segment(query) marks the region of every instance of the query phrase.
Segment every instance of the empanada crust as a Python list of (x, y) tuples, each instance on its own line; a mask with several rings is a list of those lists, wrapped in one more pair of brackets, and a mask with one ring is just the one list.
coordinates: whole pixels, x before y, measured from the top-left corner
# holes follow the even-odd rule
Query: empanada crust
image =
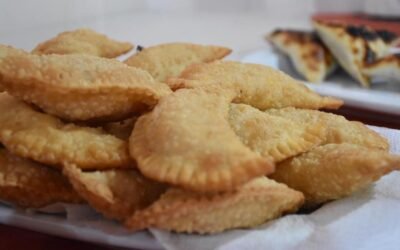
[(10, 96), (6, 93), (0, 93), (0, 142), (6, 146), (8, 150), (17, 155), (50, 165), (60, 167), (64, 162), (68, 162), (78, 164), (81, 168), (90, 169), (94, 169), (115, 168), (120, 167), (125, 168), (130, 166), (132, 161), (128, 152), (128, 143), (99, 129), (84, 127), (65, 123), (58, 119), (47, 114), (42, 113), (34, 109), (30, 106)]
[(177, 78), (171, 78), (166, 82), (172, 89), (187, 88), (201, 88), (214, 90), (215, 88), (224, 89), (235, 93), (234, 103), (240, 103), (247, 104), (262, 110), (273, 108), (295, 107), (299, 108), (316, 109), (325, 108), (338, 109), (343, 103), (342, 101), (331, 97), (323, 97), (309, 89), (301, 83), (280, 71), (263, 65), (236, 62), (232, 61), (216, 61), (216, 62), (205, 64), (198, 64), (190, 66)]
[(231, 49), (218, 46), (212, 46), (184, 43), (170, 43), (168, 44), (162, 44), (146, 48), (127, 59), (125, 63), (131, 66), (143, 69), (150, 73), (157, 81), (164, 81), (169, 77), (177, 77), (186, 67), (196, 63), (206, 63), (221, 59), (231, 53)]
[(126, 221), (126, 225), (133, 230), (138, 230), (152, 227), (180, 232), (205, 234), (218, 233), (229, 229), (254, 227), (279, 216), (285, 213), (295, 212), (303, 203), (303, 196), (301, 193), (291, 189), (283, 184), (277, 183), (264, 177), (260, 177), (251, 181), (234, 191), (218, 194), (200, 194), (182, 190), (181, 189), (171, 188), (149, 207), (136, 213)]
[(80, 54), (96, 56), (100, 57), (113, 58), (128, 52), (133, 48), (133, 44), (126, 42), (120, 42), (112, 39), (102, 34), (96, 32), (90, 29), (78, 29), (76, 30), (63, 32), (51, 39), (38, 44), (32, 51), (33, 54)]
[(153, 107), (161, 96), (168, 95), (171, 91), (165, 84), (156, 82), (147, 72), (126, 65), (116, 60), (78, 54), (70, 55), (34, 55), (9, 47), (0, 45), (0, 85), (9, 93), (17, 98), (36, 105), (48, 113), (66, 120), (77, 121), (97, 120), (108, 121), (118, 120), (130, 117), (133, 113), (145, 111)]
[(255, 177), (264, 175), (273, 172), (274, 164), (270, 157), (264, 157), (254, 152), (244, 145), (232, 129), (228, 121), (230, 99), (225, 96), (204, 91), (200, 89), (181, 89), (162, 99), (152, 112), (140, 117), (136, 123), (130, 139), (130, 154), (137, 161), (138, 167), (143, 174), (149, 178), (179, 186), (191, 190), (204, 192), (209, 191), (222, 191), (231, 190)]

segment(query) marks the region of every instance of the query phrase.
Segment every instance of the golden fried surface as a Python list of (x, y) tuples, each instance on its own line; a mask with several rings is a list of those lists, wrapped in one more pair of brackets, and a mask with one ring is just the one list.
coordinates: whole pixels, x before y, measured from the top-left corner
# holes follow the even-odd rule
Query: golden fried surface
[(328, 74), (333, 71), (337, 65), (335, 60), (330, 52), (324, 45), (314, 32), (297, 30), (286, 29), (284, 30), (278, 29), (268, 35), (267, 39), (281, 52), (285, 54), (289, 57), (295, 68), (307, 81), (317, 83), (323, 81)]
[(286, 118), (270, 115), (257, 109), (245, 104), (230, 104), (229, 121), (231, 126), (237, 135), (241, 138), (242, 142), (254, 151), (258, 152), (262, 155), (271, 156), (276, 163), (290, 157), (309, 150), (318, 145), (325, 140), (326, 132), (323, 122), (308, 123), (296, 122)]
[(381, 150), (374, 149), (370, 149), (356, 145), (344, 143), (342, 144), (329, 144), (321, 146), (301, 155), (285, 161), (278, 165), (275, 172), (269, 176), (279, 182), (287, 184), (290, 187), (304, 193), (306, 200), (306, 205), (311, 206), (340, 198), (366, 187), (384, 175), (396, 169), (400, 169), (400, 157), (392, 155)]
[(144, 177), (134, 169), (128, 170), (109, 170), (89, 172), (82, 172), (76, 165), (66, 164), (64, 168), (63, 172), (68, 178), (77, 192), (95, 209), (108, 218), (122, 220), (132, 215), (136, 211), (146, 207), (158, 199), (161, 194), (165, 192), (166, 188), (164, 185), (150, 180)]
[(126, 53), (132, 49), (133, 45), (127, 42), (120, 42), (109, 38), (90, 29), (78, 29), (72, 31), (62, 32), (55, 37), (36, 46), (32, 52), (35, 54), (83, 54), (109, 58), (113, 58)]
[(129, 167), (131, 160), (128, 153), (128, 146), (127, 142), (110, 135), (99, 129), (82, 127), (71, 124), (66, 124), (56, 118), (49, 115), (38, 112), (28, 105), (10, 96), (6, 93), (0, 93), (0, 141), (12, 152), (20, 156), (29, 158), (50, 165), (61, 166), (64, 162), (68, 162), (78, 164), (81, 168), (98, 169), (117, 167)]
[(140, 52), (132, 56), (124, 62), (128, 65), (143, 69), (147, 71), (158, 81), (165, 81), (168, 77), (177, 76), (188, 66), (192, 64), (204, 62), (211, 62), (222, 58), (231, 53), (230, 49), (224, 47), (214, 46), (209, 46), (186, 43), (172, 43), (168, 44), (162, 44), (146, 48)]
[(35, 104), (48, 113), (58, 116), (66, 120), (117, 120), (129, 117), (132, 113), (144, 111), (154, 106), (160, 97), (170, 93), (170, 89), (164, 84), (155, 82), (151, 76), (145, 71), (128, 66), (116, 60), (84, 55), (34, 55), (9, 47), (0, 45), (0, 85), (12, 95), (27, 102)]
[(229, 190), (252, 179), (273, 172), (274, 165), (270, 157), (263, 157), (244, 145), (232, 129), (228, 121), (230, 99), (224, 96), (204, 91), (200, 89), (181, 89), (162, 99), (152, 112), (142, 116), (138, 119), (130, 139), (130, 154), (137, 161), (138, 167), (145, 176), (158, 181), (172, 184), (195, 191), (222, 191)]
[(264, 177), (255, 179), (234, 191), (220, 194), (200, 194), (173, 188), (169, 189), (160, 199), (147, 208), (136, 213), (126, 221), (126, 225), (130, 228), (136, 230), (152, 227), (180, 232), (207, 234), (208, 233), (216, 233), (235, 228), (241, 228), (254, 227), (279, 216), (284, 213), (294, 212), (300, 207), (303, 202), (303, 196), (300, 192), (290, 189), (286, 185), (277, 183)]
[(235, 90), (236, 96), (234, 102), (248, 104), (259, 109), (264, 110), (270, 108), (294, 107), (311, 109), (328, 108), (336, 109), (342, 105), (343, 101), (329, 97), (322, 97), (316, 93), (310, 90), (302, 84), (280, 71), (263, 65), (251, 64), (229, 61), (217, 61), (217, 62), (206, 64), (198, 64), (190, 66), (181, 74), (179, 78), (170, 78), (167, 82), (172, 89), (185, 88), (207, 88), (215, 86), (219, 86), (224, 89)]
[(66, 178), (61, 173), (56, 170), (40, 164), (13, 155), (3, 148), (0, 148), (0, 199), (7, 202), (20, 207), (38, 208), (58, 202), (75, 203), (80, 203), (83, 201), (80, 197), (74, 190)]
[(374, 131), (370, 129), (360, 122), (347, 120), (342, 116), (329, 113), (312, 110), (289, 108), (285, 108), (283, 109), (273, 109), (265, 111), (269, 114), (286, 118), (298, 123), (310, 124), (323, 122), (327, 131), (326, 139), (324, 140), (322, 144), (337, 143), (346, 143), (355, 144), (366, 147), (387, 150), (390, 148), (387, 140)]

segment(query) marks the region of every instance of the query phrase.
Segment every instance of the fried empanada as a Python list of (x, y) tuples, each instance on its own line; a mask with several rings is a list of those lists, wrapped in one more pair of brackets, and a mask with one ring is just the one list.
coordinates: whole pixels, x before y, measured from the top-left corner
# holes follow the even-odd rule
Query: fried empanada
[(74, 190), (68, 181), (59, 171), (29, 160), (18, 157), (10, 153), (5, 148), (0, 148), (0, 200), (7, 202), (20, 207), (29, 208), (40, 208), (57, 202), (76, 203), (84, 202)]
[(135, 54), (126, 60), (125, 63), (131, 66), (147, 70), (156, 80), (164, 82), (168, 77), (176, 77), (188, 66), (192, 64), (205, 62), (205, 63), (214, 61), (222, 58), (231, 53), (231, 49), (217, 46), (209, 46), (186, 43), (169, 43), (146, 48)]
[(322, 97), (305, 86), (301, 83), (282, 72), (276, 69), (261, 65), (244, 63), (229, 61), (218, 61), (213, 63), (203, 64), (198, 64), (190, 66), (183, 72), (179, 78), (170, 78), (167, 82), (172, 89), (187, 88), (203, 88), (203, 89), (219, 87), (223, 89), (234, 91), (236, 95), (234, 102), (247, 104), (262, 110), (273, 108), (293, 107), (314, 109), (325, 108), (330, 108), (335, 109), (341, 106), (343, 102), (337, 99), (329, 97)]
[(95, 209), (108, 218), (122, 220), (127, 218), (133, 215), (135, 211), (145, 208), (158, 199), (160, 195), (166, 191), (166, 187), (162, 184), (152, 181), (144, 177), (135, 169), (124, 170), (120, 169), (89, 172), (82, 172), (76, 165), (66, 164), (63, 169), (63, 173), (67, 176), (69, 180), (77, 192)]
[(35, 160), (43, 163), (60, 167), (65, 162), (74, 163), (85, 169), (99, 169), (119, 167), (129, 167), (131, 164), (131, 159), (128, 152), (128, 143), (125, 141), (108, 134), (99, 129), (83, 127), (71, 124), (64, 123), (58, 119), (47, 114), (40, 113), (28, 105), (10, 96), (6, 93), (0, 93), (0, 142), (4, 145), (13, 153), (17, 155)]
[(325, 122), (306, 123), (293, 121), (286, 118), (270, 115), (257, 109), (245, 104), (230, 104), (229, 121), (232, 128), (242, 141), (246, 145), (254, 151), (267, 156), (271, 156), (275, 162), (279, 162), (285, 159), (303, 152), (305, 152), (318, 145), (325, 140), (326, 135)]
[(27, 102), (35, 104), (45, 111), (66, 120), (99, 120), (110, 121), (124, 119), (136, 112), (140, 112), (150, 109), (157, 103), (159, 98), (170, 93), (170, 89), (165, 84), (156, 82), (147, 72), (126, 65), (116, 60), (84, 55), (32, 55), (23, 51), (0, 45), (0, 85), (12, 95)]
[(386, 56), (371, 63), (364, 65), (362, 72), (371, 79), (390, 80), (395, 80), (399, 82), (400, 82), (400, 54), (394, 54), (392, 55)]
[(325, 123), (326, 137), (322, 144), (338, 143), (346, 143), (355, 144), (366, 147), (384, 150), (389, 150), (389, 145), (387, 140), (374, 131), (370, 129), (360, 122), (354, 121), (348, 121), (345, 117), (329, 113), (314, 110), (310, 110), (290, 108), (285, 108), (283, 109), (272, 109), (265, 111), (269, 114), (286, 118), (291, 120), (294, 122), (304, 124), (321, 123), (321, 122)]
[(357, 145), (344, 143), (342, 144), (329, 144), (317, 147), (308, 152), (296, 157), (287, 160), (281, 163), (276, 167), (276, 171), (269, 177), (279, 182), (287, 184), (290, 187), (304, 193), (306, 200), (306, 206), (311, 207), (329, 201), (341, 198), (361, 189), (366, 187), (384, 175), (396, 169), (400, 169), (400, 157), (392, 155), (381, 150), (367, 148)]
[(320, 21), (314, 21), (314, 26), (321, 39), (329, 49), (338, 61), (341, 66), (356, 80), (364, 87), (369, 87), (370, 81), (368, 77), (363, 74), (362, 70), (365, 64), (370, 63), (382, 57), (388, 53), (389, 46), (378, 36), (378, 34), (369, 28), (364, 26), (357, 26), (335, 23), (331, 23)]
[(289, 57), (296, 71), (304, 77), (307, 81), (317, 83), (322, 81), (337, 67), (336, 61), (333, 56), (314, 32), (288, 29), (284, 30), (278, 29), (268, 35), (267, 39), (281, 52)]
[(128, 52), (134, 47), (130, 42), (120, 42), (109, 38), (90, 29), (78, 29), (72, 31), (62, 32), (55, 37), (36, 46), (31, 53), (36, 54), (83, 54), (109, 58), (113, 58)]
[(149, 207), (136, 213), (126, 221), (126, 225), (133, 230), (138, 230), (152, 227), (169, 230), (177, 232), (198, 233), (203, 234), (218, 233), (229, 229), (254, 227), (272, 219), (276, 218), (285, 213), (295, 212), (302, 204), (304, 199), (303, 194), (289, 188), (283, 184), (277, 183), (264, 177), (260, 177), (251, 181), (234, 191), (218, 194), (201, 194), (174, 188), (171, 188)]
[(135, 159), (142, 174), (149, 178), (179, 186), (189, 190), (205, 192), (230, 190), (256, 177), (271, 173), (274, 169), (274, 163), (270, 157), (264, 157), (245, 146), (230, 126), (228, 120), (230, 99), (226, 96), (197, 89), (181, 89), (161, 99), (159, 103), (151, 112), (140, 117), (136, 123), (130, 139), (130, 154)]
[(134, 126), (138, 117), (134, 116), (136, 117), (129, 118), (125, 120), (116, 122), (107, 123), (102, 126), (105, 131), (123, 140), (128, 140), (132, 132)]

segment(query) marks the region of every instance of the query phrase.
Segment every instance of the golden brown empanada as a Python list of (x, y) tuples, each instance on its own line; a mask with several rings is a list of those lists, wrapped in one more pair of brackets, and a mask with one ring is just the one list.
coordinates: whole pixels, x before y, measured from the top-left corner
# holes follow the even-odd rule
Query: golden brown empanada
[(337, 143), (347, 143), (356, 144), (365, 147), (386, 150), (390, 148), (387, 140), (374, 131), (370, 129), (360, 122), (347, 120), (342, 116), (324, 112), (312, 110), (289, 108), (285, 108), (283, 109), (271, 109), (266, 111), (266, 113), (286, 118), (291, 120), (294, 122), (304, 124), (321, 123), (321, 122), (325, 123), (326, 137), (322, 144)]
[(0, 148), (0, 200), (10, 203), (16, 206), (27, 208), (40, 208), (57, 202), (76, 203), (82, 203), (83, 201), (80, 197), (74, 190), (68, 181), (59, 171), (29, 160), (18, 157), (12, 154), (3, 148)]
[(9, 47), (0, 45), (0, 85), (12, 95), (27, 102), (35, 104), (46, 112), (67, 120), (95, 120), (110, 121), (123, 119), (129, 117), (136, 112), (143, 112), (153, 107), (161, 96), (169, 94), (170, 90), (165, 84), (156, 82), (147, 72), (126, 65), (116, 60), (84, 55), (32, 55), (23, 51)]
[(331, 23), (319, 21), (314, 21), (314, 26), (321, 39), (329, 49), (338, 61), (341, 66), (356, 80), (364, 87), (369, 87), (370, 81), (368, 77), (362, 72), (364, 65), (372, 62), (386, 55), (388, 51), (389, 46), (380, 38), (376, 32), (365, 26), (359, 26), (347, 25), (336, 23)]
[(161, 229), (171, 230), (177, 232), (198, 233), (202, 234), (211, 233), (218, 233), (229, 229), (254, 227), (279, 216), (285, 213), (295, 212), (300, 207), (303, 202), (303, 196), (301, 193), (291, 189), (283, 184), (277, 183), (264, 177), (260, 177), (251, 181), (240, 187), (237, 190), (219, 194), (201, 194), (174, 188), (171, 188), (149, 207), (136, 213), (126, 221), (126, 225), (133, 230), (138, 230), (153, 227)]
[(337, 66), (336, 61), (333, 56), (317, 36), (316, 32), (286, 29), (285, 30), (279, 29), (268, 35), (267, 39), (281, 52), (289, 57), (296, 71), (304, 77), (308, 82), (318, 83), (324, 80)]
[(290, 157), (309, 150), (318, 145), (325, 140), (326, 134), (325, 123), (321, 121), (313, 123), (308, 123), (293, 121), (287, 118), (270, 115), (257, 109), (245, 104), (230, 104), (229, 120), (231, 127), (240, 138), (242, 142), (254, 151), (266, 156), (271, 156), (276, 163)]
[(76, 166), (72, 164), (65, 164), (63, 172), (67, 177), (78, 193), (95, 209), (108, 218), (122, 220), (134, 214), (135, 211), (146, 207), (158, 199), (161, 194), (165, 192), (166, 188), (164, 185), (150, 180), (144, 177), (135, 169), (117, 170), (118, 169), (88, 172), (83, 172)]
[(32, 53), (37, 54), (82, 54), (102, 57), (113, 58), (126, 53), (132, 49), (133, 45), (127, 42), (120, 42), (109, 38), (90, 29), (78, 29), (72, 31), (62, 32), (55, 37), (38, 45), (33, 49)]
[(400, 157), (392, 155), (381, 150), (367, 148), (352, 144), (344, 143), (342, 144), (329, 144), (317, 147), (308, 152), (285, 161), (278, 165), (275, 172), (269, 177), (279, 182), (287, 184), (290, 187), (303, 193), (306, 199), (306, 206), (312, 206), (344, 197), (356, 191), (366, 187), (377, 180), (382, 176), (396, 169), (400, 169)]
[(188, 66), (195, 63), (210, 62), (221, 59), (231, 53), (231, 49), (217, 46), (210, 46), (186, 43), (171, 43), (167, 44), (162, 44), (151, 47), (148, 47), (128, 58), (125, 62), (128, 65), (143, 69), (147, 71), (158, 81), (165, 81), (169, 77), (176, 77)]
[(136, 123), (130, 139), (130, 154), (137, 161), (138, 167), (143, 175), (154, 180), (171, 184), (195, 191), (223, 191), (230, 190), (256, 177), (271, 173), (274, 169), (274, 163), (270, 157), (264, 157), (245, 146), (230, 126), (228, 120), (230, 99), (226, 96), (204, 91), (200, 89), (181, 89), (166, 97), (161, 99), (158, 105), (151, 112), (140, 117)]
[(343, 101), (329, 97), (322, 97), (305, 86), (303, 84), (280, 71), (266, 66), (254, 64), (243, 63), (231, 61), (218, 61), (213, 63), (203, 64), (198, 64), (190, 66), (183, 72), (179, 78), (171, 78), (166, 82), (172, 89), (187, 88), (195, 88), (212, 89), (217, 87), (229, 91), (234, 91), (236, 96), (233, 102), (247, 104), (262, 110), (273, 108), (293, 107), (313, 109), (326, 108), (336, 109), (342, 105)]
[(6, 93), (0, 93), (0, 142), (6, 146), (8, 150), (17, 155), (35, 160), (43, 163), (60, 167), (65, 162), (79, 164), (80, 167), (88, 169), (98, 169), (122, 167), (123, 168), (129, 167), (131, 161), (128, 151), (128, 146), (127, 142), (98, 129), (79, 126), (72, 124), (67, 124), (56, 118), (38, 111), (21, 101), (17, 100)]

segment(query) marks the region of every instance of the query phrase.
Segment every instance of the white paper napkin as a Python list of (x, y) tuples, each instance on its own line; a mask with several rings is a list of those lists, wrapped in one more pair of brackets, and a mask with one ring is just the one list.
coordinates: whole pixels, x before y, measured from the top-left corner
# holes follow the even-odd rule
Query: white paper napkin
[[(350, 250), (381, 249), (396, 250), (400, 249), (400, 172), (395, 172), (382, 178), (374, 185), (368, 189), (343, 199), (329, 203), (311, 214), (305, 215), (289, 215), (265, 224), (255, 229), (230, 231), (216, 235), (206, 236), (170, 233), (165, 231), (152, 229), (151, 231), (161, 245), (167, 249), (188, 250), (203, 250), (212, 249), (225, 250), (238, 249), (242, 250), (249, 249), (253, 250), (264, 249), (272, 250), (277, 249), (337, 249)], [(400, 154), (400, 131), (396, 130), (376, 127), (370, 127), (389, 139), (392, 153)]]

